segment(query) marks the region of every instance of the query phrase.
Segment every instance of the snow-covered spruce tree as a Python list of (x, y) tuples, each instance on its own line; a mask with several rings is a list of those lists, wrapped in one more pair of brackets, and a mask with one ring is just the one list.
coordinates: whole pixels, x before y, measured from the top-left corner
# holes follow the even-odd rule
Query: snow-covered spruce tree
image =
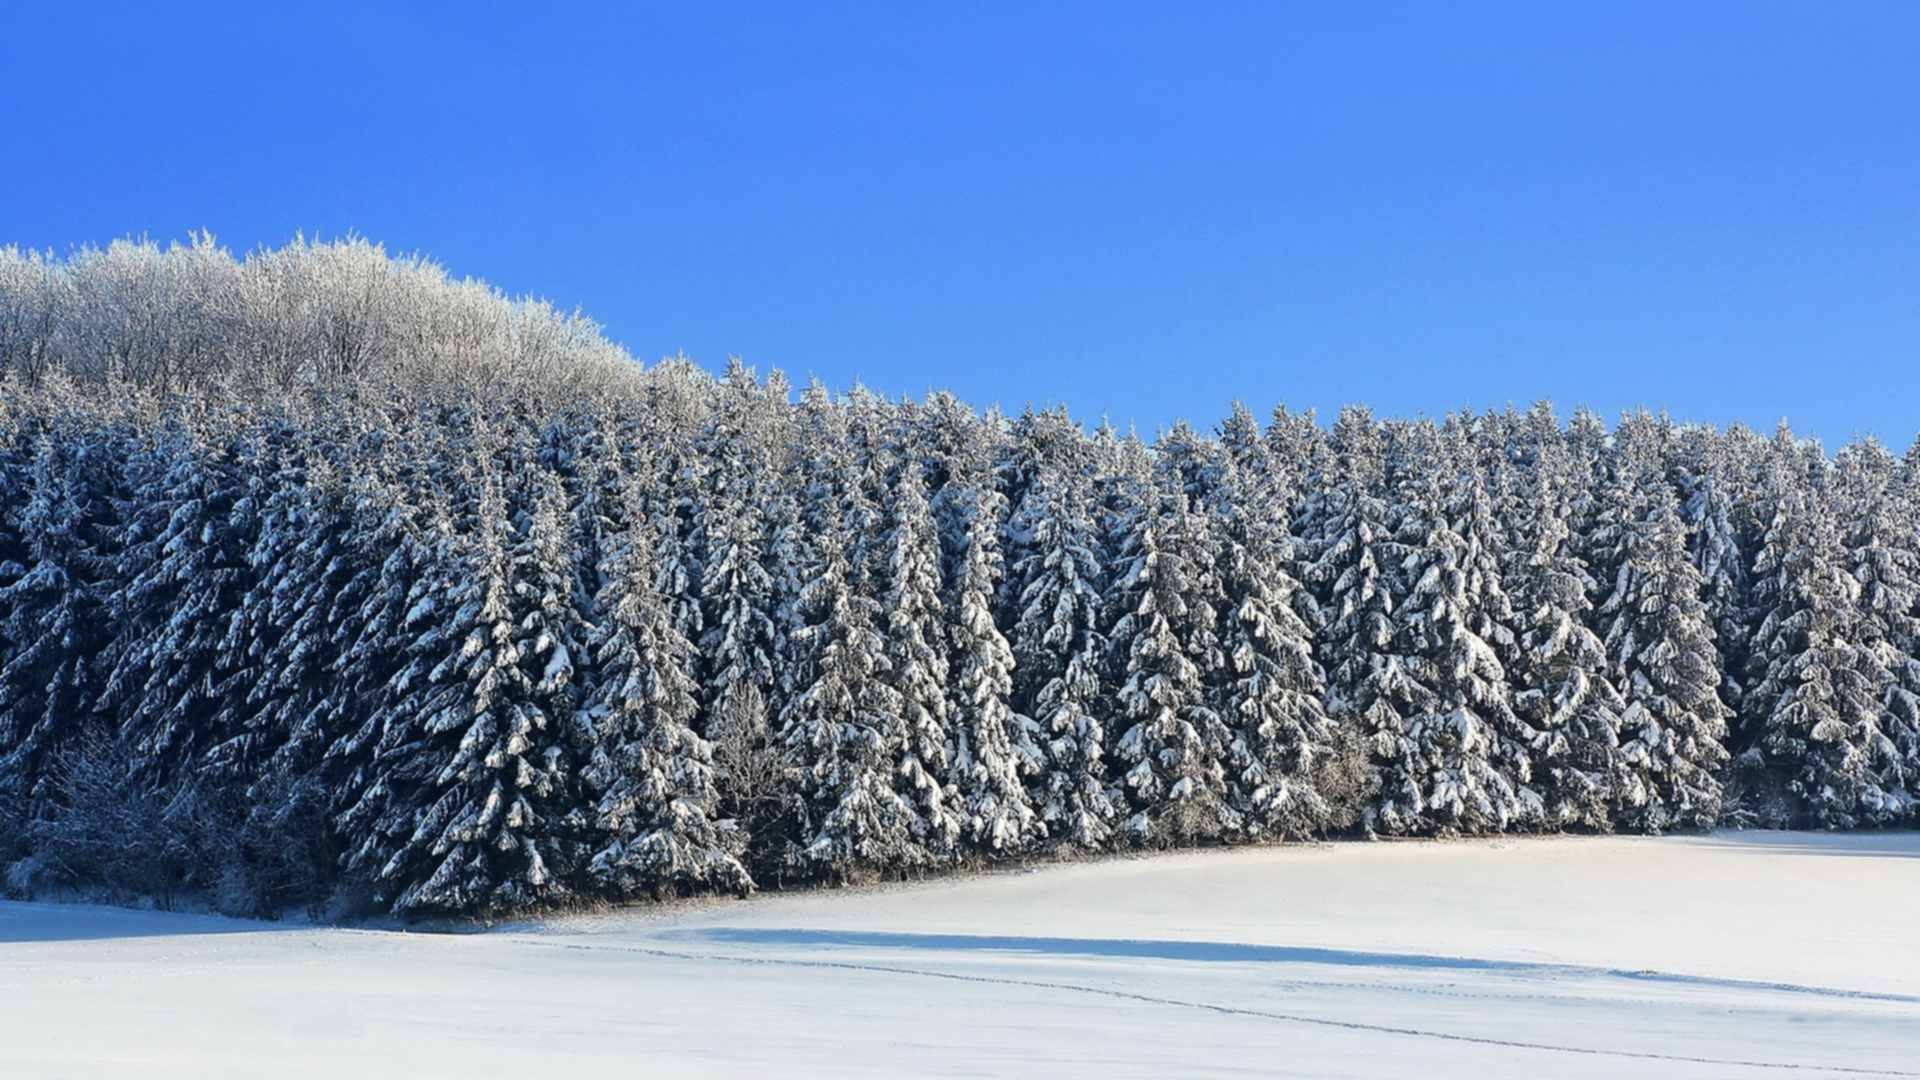
[[(370, 553), (348, 550), (349, 488), (337, 465), (312, 444), (287, 446), (276, 461), (250, 469), (248, 500), (258, 506), (259, 527), (248, 555), (250, 585), (235, 617), (244, 663), (236, 678), (243, 695), (228, 707), (240, 710), (240, 722), (222, 726), (226, 739), (208, 752), (218, 768), (251, 777), (307, 766), (324, 748), (328, 733), (342, 726), (348, 699), (328, 668), (336, 656), (330, 644), (344, 612), (338, 602)], [(290, 440), (305, 436), (288, 432)]]
[(971, 855), (992, 857), (1026, 849), (1046, 834), (1025, 785), (1044, 761), (1036, 723), (1011, 709), (1013, 655), (997, 617), (1006, 571), (1007, 500), (995, 485), (996, 466), (1005, 459), (1008, 442), (1003, 419), (992, 409), (983, 418), (946, 392), (934, 392), (923, 405), (901, 404), (891, 437), (898, 458), (922, 463), (931, 493), (930, 510), (940, 554), (944, 615), (938, 634), (949, 672), (947, 689), (953, 809), (963, 817), (963, 845)]
[(534, 693), (533, 708), (545, 713), (547, 723), (535, 725), (557, 732), (579, 703), (579, 671), (587, 656), (586, 642), (593, 630), (586, 614), (591, 599), (585, 594), (577, 556), (577, 541), (563, 486), (558, 475), (535, 463), (522, 463), (529, 498), (509, 554), (508, 571), (515, 597), (514, 608), (518, 615), (515, 639)]
[(1250, 457), (1256, 444), (1248, 443), (1249, 455), (1226, 464), (1217, 509), (1221, 532), (1219, 571), (1223, 596), (1221, 644), (1227, 663), (1219, 710), (1232, 734), (1227, 758), (1229, 803), (1239, 812), (1249, 836), (1303, 837), (1326, 829), (1337, 812), (1319, 786), (1325, 775), (1319, 757), (1336, 752), (1335, 733), (1324, 709), (1325, 678), (1313, 655), (1311, 627), (1297, 614), (1295, 594), (1302, 589), (1290, 570), (1292, 541), (1284, 518), (1275, 510), (1287, 501), (1277, 496), (1271, 473)]
[(1408, 591), (1396, 614), (1396, 632), (1415, 690), (1398, 751), (1383, 772), (1378, 827), (1391, 832), (1484, 832), (1538, 826), (1545, 812), (1534, 788), (1528, 747), (1538, 736), (1512, 710), (1512, 695), (1498, 652), (1510, 644), (1512, 613), (1500, 578), (1488, 498), (1464, 440), (1453, 430), (1444, 436), (1422, 423), (1401, 434), (1400, 514), (1395, 537), (1405, 553), (1402, 568)]
[(614, 895), (662, 894), (675, 889), (719, 889), (744, 894), (754, 887), (739, 859), (743, 840), (730, 823), (719, 820), (711, 747), (692, 727), (698, 706), (692, 646), (677, 629), (658, 586), (660, 574), (641, 480), (628, 480), (624, 531), (610, 538), (598, 576), (605, 582), (595, 600), (600, 619), (590, 642), (596, 686), (578, 716), (589, 758), (582, 772), (588, 803), (579, 816), (592, 853), (588, 869)]
[(687, 363), (671, 363), (652, 398), (659, 411), (642, 420), (630, 435), (629, 453), (644, 452), (649, 459), (642, 471), (650, 480), (646, 506), (661, 571), (660, 586), (677, 628), (690, 642), (702, 642), (706, 629), (701, 573), (703, 566), (697, 496), (708, 482), (709, 463), (702, 456), (695, 437), (696, 425), (706, 423), (712, 379)]
[(231, 443), (215, 417), (188, 417), (129, 462), (123, 531), (108, 583), (115, 635), (105, 651), (106, 670), (99, 701), (139, 751), (141, 771), (162, 778), (178, 777), (200, 767), (202, 754), (231, 734), (227, 702), (240, 700), (245, 688), (237, 680), (245, 662), (232, 627), (251, 574), (245, 558), (252, 542), (250, 516), (238, 504), (244, 490)]
[(1108, 633), (1121, 727), (1111, 745), (1132, 810), (1125, 829), (1134, 844), (1156, 846), (1232, 838), (1245, 828), (1241, 813), (1229, 803), (1224, 763), (1229, 736), (1209, 693), (1209, 682), (1223, 667), (1212, 584), (1211, 548), (1182, 491), (1137, 487), (1129, 509), (1115, 517), (1116, 547), (1120, 560), (1110, 599), (1114, 616)]
[[(1156, 440), (1153, 449), (1153, 467), (1157, 483), (1169, 490), (1184, 493), (1194, 507), (1211, 506), (1221, 481), (1221, 470), (1225, 454), (1223, 446), (1205, 438), (1185, 421), (1178, 421)], [(1238, 438), (1245, 438), (1244, 429), (1235, 427), (1234, 419), (1230, 417), (1228, 425)], [(1238, 421), (1243, 425), (1251, 416), (1241, 416)], [(1240, 449), (1245, 452), (1247, 447), (1242, 442)]]
[(1672, 479), (1682, 505), (1682, 516), (1689, 529), (1689, 547), (1702, 578), (1703, 599), (1715, 628), (1722, 676), (1721, 697), (1732, 709), (1741, 707), (1753, 605), (1749, 575), (1752, 558), (1745, 520), (1751, 508), (1743, 505), (1738, 448), (1752, 434), (1738, 427), (1723, 436), (1708, 427), (1696, 426), (1683, 431)]
[(1588, 625), (1593, 605), (1589, 598), (1596, 586), (1584, 563), (1573, 552), (1569, 490), (1576, 481), (1563, 445), (1545, 438), (1536, 444), (1532, 464), (1520, 481), (1523, 528), (1505, 574), (1520, 634), (1509, 675), (1514, 689), (1514, 708), (1524, 723), (1538, 733), (1532, 744), (1535, 782), (1543, 798), (1546, 822), (1555, 828), (1609, 830), (1624, 780), (1618, 733), (1626, 703), (1613, 678), (1605, 647)]
[[(1313, 558), (1304, 571), (1315, 590), (1326, 622), (1317, 640), (1319, 658), (1327, 675), (1329, 718), (1365, 745), (1378, 777), (1403, 756), (1407, 718), (1424, 698), (1396, 642), (1397, 571), (1405, 553), (1388, 527), (1389, 506), (1380, 492), (1384, 483), (1384, 447), (1380, 429), (1367, 409), (1352, 407), (1341, 410), (1330, 437), (1328, 455), (1303, 509)], [(1365, 812), (1363, 825), (1371, 832), (1403, 817), (1412, 803), (1412, 791), (1381, 791)]]
[(1859, 621), (1857, 637), (1888, 676), (1880, 720), (1887, 745), (1880, 748), (1883, 788), (1904, 798), (1911, 813), (1920, 813), (1920, 531), (1914, 523), (1920, 515), (1913, 489), (1898, 460), (1881, 444), (1869, 437), (1844, 448), (1835, 458), (1838, 504), (1848, 562), (1860, 590), (1853, 606)]
[[(353, 554), (356, 567), (329, 606), (330, 636), (326, 642), (326, 709), (302, 717), (269, 767), (270, 772), (307, 771), (306, 757), (318, 746), (321, 760), (312, 769), (333, 795), (334, 830), (352, 846), (344, 863), (365, 884), (380, 870), (392, 841), (378, 830), (391, 802), (410, 794), (412, 778), (395, 776), (396, 768), (421, 766), (401, 753), (382, 754), (383, 738), (391, 729), (395, 748), (409, 746), (410, 735), (401, 730), (411, 718), (391, 709), (426, 672), (409, 655), (417, 633), (427, 631), (438, 609), (441, 587), (434, 571), (446, 540), (442, 508), (405, 484), (373, 456), (350, 482), (344, 549)], [(393, 679), (404, 670), (408, 677), (396, 685)], [(390, 822), (404, 828), (404, 817)]]
[(90, 719), (98, 680), (89, 663), (106, 641), (107, 628), (97, 574), (106, 511), (105, 469), (87, 431), (48, 430), (36, 436), (30, 458), (6, 469), (12, 490), (0, 510), (14, 536), (19, 558), (0, 565), (0, 672), (0, 799), (21, 799), (30, 810), (48, 797), (46, 766), (54, 754), (96, 726)]
[[(780, 734), (795, 784), (785, 865), (803, 876), (844, 880), (865, 871), (897, 871), (922, 865), (927, 857), (917, 838), (925, 833), (911, 800), (901, 795), (892, 779), (905, 741), (897, 695), (887, 683), (886, 640), (876, 628), (878, 601), (856, 589), (840, 512), (859, 495), (820, 485), (809, 490), (807, 516), (818, 526), (809, 540), (811, 576), (797, 598), (795, 642), (801, 673), (780, 717)], [(834, 444), (821, 444), (820, 450), (832, 452)]]
[[(781, 480), (774, 470), (773, 421), (753, 373), (733, 360), (719, 389), (719, 402), (702, 437), (701, 448), (708, 462), (707, 481), (697, 504), (695, 530), (706, 553), (701, 575), (707, 629), (699, 644), (704, 699), (709, 725), (719, 716), (740, 717), (746, 702), (740, 699), (749, 686), (763, 696), (772, 687), (776, 645), (774, 579), (767, 566), (766, 491)], [(764, 726), (764, 718), (746, 717), (745, 722)]]
[(1626, 765), (1614, 819), (1617, 825), (1640, 831), (1709, 827), (1718, 822), (1722, 809), (1728, 711), (1718, 696), (1719, 680), (1711, 624), (1700, 599), (1700, 576), (1687, 551), (1685, 529), (1672, 491), (1651, 468), (1625, 477), (1609, 491), (1623, 497), (1626, 505), (1618, 526), (1608, 532), (1600, 551), (1604, 597), (1595, 617), (1616, 680), (1628, 702), (1620, 723), (1621, 755)]
[(887, 533), (877, 551), (882, 563), (872, 577), (883, 588), (878, 611), (886, 658), (882, 679), (899, 717), (890, 724), (900, 732), (895, 778), (901, 792), (915, 806), (920, 849), (931, 863), (956, 859), (965, 823), (964, 808), (952, 784), (953, 752), (947, 693), (949, 670), (944, 640), (945, 611), (941, 600), (940, 550), (919, 464), (910, 460), (900, 467), (886, 512)]
[[(543, 703), (542, 675), (556, 675), (556, 642), (525, 639), (516, 598), (514, 535), (502, 479), (482, 446), (471, 507), (457, 531), (445, 528), (423, 589), (416, 590), (403, 629), (411, 635), (406, 664), (389, 682), (398, 699), (385, 707), (392, 718), (382, 733), (372, 770), (387, 799), (367, 844), (352, 854), (353, 868), (369, 873), (382, 898), (397, 912), (512, 910), (566, 896), (570, 851), (554, 827), (566, 779), (562, 747)], [(548, 514), (535, 514), (521, 539), (533, 541), (533, 526)]]
[(1326, 474), (1329, 454), (1327, 435), (1319, 426), (1316, 412), (1310, 409), (1296, 414), (1282, 405), (1276, 407), (1269, 418), (1264, 437), (1275, 489), (1274, 494), (1289, 521), (1299, 523), (1310, 478)]
[(1016, 556), (1006, 593), (1013, 599), (1014, 710), (1037, 724), (1045, 755), (1031, 792), (1052, 844), (1096, 851), (1109, 845), (1120, 812), (1106, 765), (1102, 672), (1107, 647), (1100, 620), (1105, 577), (1099, 554), (1099, 538), (1090, 515), (1085, 482), (1044, 469), (1029, 487), (1009, 526)]
[(953, 615), (950, 621), (951, 720), (955, 738), (953, 773), (966, 820), (966, 840), (975, 851), (992, 856), (1014, 854), (1030, 847), (1045, 837), (1046, 827), (1030, 797), (1024, 778), (1039, 774), (1045, 762), (1036, 723), (1011, 709), (1015, 663), (1012, 647), (994, 620), (995, 599), (1004, 574), (1001, 540), (1005, 504), (992, 488), (968, 487), (959, 512), (963, 526), (950, 595)]
[[(1825, 828), (1883, 825), (1902, 819), (1910, 808), (1901, 763), (1882, 726), (1881, 705), (1891, 680), (1874, 641), (1863, 639), (1868, 625), (1857, 610), (1860, 585), (1845, 566), (1837, 521), (1816, 491), (1788, 478), (1777, 492), (1774, 513), (1755, 564), (1755, 597), (1765, 613), (1753, 638), (1744, 732), (1749, 742), (1739, 761), (1752, 811), (1769, 824), (1802, 824)], [(1785, 800), (1770, 797), (1778, 789)]]

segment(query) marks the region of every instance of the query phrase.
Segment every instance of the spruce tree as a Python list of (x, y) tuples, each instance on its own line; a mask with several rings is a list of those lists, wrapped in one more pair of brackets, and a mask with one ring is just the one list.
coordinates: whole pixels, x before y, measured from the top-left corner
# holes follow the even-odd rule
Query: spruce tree
[(42, 432), (24, 469), (11, 473), (19, 501), (0, 506), (0, 513), (17, 532), (19, 560), (0, 568), (0, 639), (8, 650), (0, 659), (0, 798), (25, 800), (20, 804), (31, 809), (47, 799), (47, 767), (54, 755), (97, 727), (91, 716), (98, 678), (89, 663), (106, 641), (106, 623), (98, 573), (105, 495), (99, 486), (104, 478), (82, 433)]
[(1244, 827), (1242, 816), (1228, 801), (1225, 772), (1226, 728), (1208, 693), (1208, 678), (1220, 669), (1222, 659), (1216, 634), (1217, 615), (1208, 586), (1211, 567), (1201, 564), (1208, 552), (1184, 492), (1143, 489), (1136, 492), (1130, 511), (1117, 516), (1119, 566), (1111, 593), (1115, 617), (1110, 626), (1111, 667), (1122, 725), (1112, 747), (1133, 812), (1126, 822), (1127, 833), (1135, 844), (1156, 846), (1236, 836)]
[(1004, 574), (1001, 550), (1002, 500), (992, 489), (969, 488), (961, 514), (964, 524), (952, 590), (950, 669), (952, 673), (951, 717), (955, 740), (953, 771), (966, 820), (966, 838), (975, 850), (992, 855), (1012, 854), (1030, 847), (1045, 835), (1045, 827), (1029, 796), (1024, 778), (1040, 772), (1044, 761), (1035, 722), (1012, 711), (1014, 651), (994, 620), (995, 599)]
[(872, 577), (882, 588), (878, 611), (886, 659), (882, 681), (898, 714), (888, 725), (899, 734), (895, 778), (902, 795), (913, 803), (920, 832), (917, 840), (927, 859), (940, 863), (957, 857), (966, 814), (952, 783), (953, 751), (948, 702), (949, 670), (943, 631), (945, 612), (941, 597), (940, 551), (920, 466), (911, 460), (901, 466), (886, 513), (887, 533), (877, 550), (883, 564)]
[(662, 570), (656, 557), (641, 482), (629, 479), (624, 494), (626, 527), (605, 548), (598, 574), (604, 583), (595, 599), (600, 621), (590, 637), (595, 686), (579, 716), (589, 757), (581, 773), (588, 799), (583, 826), (590, 847), (590, 874), (616, 895), (660, 894), (669, 890), (721, 889), (743, 894), (752, 889), (752, 880), (739, 860), (743, 840), (729, 822), (720, 821), (711, 747), (691, 726), (698, 710), (693, 648), (675, 625), (659, 587)]
[(1685, 531), (1672, 490), (1650, 472), (1627, 478), (1617, 490), (1626, 498), (1622, 520), (1603, 546), (1601, 564), (1608, 569), (1597, 617), (1613, 673), (1628, 702), (1620, 722), (1621, 756), (1626, 765), (1614, 818), (1617, 824), (1639, 831), (1710, 827), (1721, 818), (1728, 711), (1718, 696), (1719, 679), (1711, 624), (1700, 596), (1700, 578), (1687, 550)]
[[(538, 611), (524, 611), (514, 579), (514, 531), (502, 478), (484, 462), (471, 482), (478, 490), (461, 532), (444, 531), (424, 589), (415, 593), (403, 629), (411, 635), (406, 666), (390, 680), (399, 697), (375, 754), (376, 784), (390, 793), (383, 814), (370, 828), (381, 840), (358, 860), (397, 912), (513, 910), (566, 896), (569, 858), (553, 811), (566, 783), (563, 748), (542, 702), (545, 681), (561, 677), (558, 639), (523, 636), (522, 611), (538, 626)], [(531, 528), (522, 527), (522, 541), (532, 541)]]
[(1227, 661), (1220, 709), (1232, 735), (1228, 751), (1229, 800), (1253, 836), (1302, 837), (1325, 829), (1335, 812), (1321, 788), (1321, 755), (1335, 752), (1335, 733), (1324, 709), (1325, 677), (1313, 655), (1313, 631), (1295, 610), (1300, 587), (1290, 570), (1292, 541), (1283, 518), (1271, 508), (1286, 504), (1275, 496), (1270, 474), (1246, 459), (1225, 469), (1218, 512), (1221, 527), (1222, 649)]
[(1398, 569), (1406, 554), (1388, 526), (1389, 508), (1381, 493), (1385, 478), (1383, 437), (1370, 412), (1350, 406), (1340, 412), (1330, 438), (1329, 453), (1304, 510), (1313, 551), (1306, 572), (1326, 621), (1318, 641), (1320, 660), (1327, 674), (1329, 717), (1365, 746), (1377, 776), (1400, 768), (1398, 786), (1383, 786), (1364, 814), (1367, 830), (1403, 830), (1421, 811), (1419, 790), (1405, 783), (1406, 770), (1397, 764), (1408, 756), (1408, 718), (1427, 699), (1397, 641)]
[(208, 430), (180, 427), (129, 464), (124, 532), (110, 572), (114, 637), (105, 650), (106, 668), (98, 705), (114, 713), (126, 737), (138, 748), (143, 772), (170, 780), (201, 768), (203, 754), (234, 732), (221, 723), (226, 704), (244, 693), (242, 645), (231, 631), (251, 574), (245, 558), (252, 541), (250, 515), (237, 506), (242, 490), (228, 440), (205, 418), (193, 419)]
[(1589, 625), (1593, 607), (1590, 596), (1597, 586), (1583, 561), (1574, 554), (1568, 458), (1558, 442), (1544, 441), (1522, 484), (1523, 530), (1507, 576), (1521, 638), (1510, 677), (1515, 688), (1514, 709), (1537, 735), (1531, 744), (1547, 822), (1553, 826), (1607, 831), (1624, 782), (1625, 764), (1620, 755), (1620, 724), (1627, 703), (1614, 682), (1605, 647)]
[(1393, 832), (1481, 832), (1536, 825), (1545, 814), (1533, 781), (1528, 745), (1538, 736), (1512, 711), (1512, 696), (1498, 652), (1508, 643), (1512, 613), (1500, 578), (1488, 499), (1477, 470), (1456, 434), (1443, 440), (1426, 424), (1403, 434), (1402, 517), (1395, 538), (1405, 552), (1406, 598), (1397, 611), (1396, 632), (1414, 688), (1398, 752), (1384, 771), (1380, 826)]
[[(1907, 815), (1909, 797), (1903, 781), (1903, 764), (1882, 726), (1881, 704), (1892, 682), (1858, 609), (1860, 584), (1845, 566), (1837, 521), (1813, 490), (1788, 480), (1756, 561), (1756, 599), (1766, 610), (1752, 644), (1745, 730), (1750, 743), (1739, 764), (1764, 773), (1757, 813), (1773, 823), (1838, 828), (1895, 822)], [(1783, 788), (1789, 802), (1782, 807), (1765, 798), (1774, 783)]]
[(1884, 744), (1877, 748), (1883, 789), (1890, 797), (1906, 802), (1909, 816), (1920, 812), (1920, 529), (1916, 528), (1915, 492), (1900, 463), (1883, 445), (1869, 438), (1844, 448), (1836, 458), (1840, 517), (1847, 560), (1860, 591), (1854, 605), (1860, 642), (1887, 677), (1880, 718)]
[(1052, 843), (1096, 851), (1108, 845), (1120, 812), (1106, 765), (1102, 674), (1107, 644), (1100, 621), (1105, 576), (1084, 485), (1047, 469), (1039, 473), (1013, 517), (1012, 532), (1019, 556), (1013, 567), (1008, 592), (1013, 599), (1014, 709), (1037, 724), (1046, 757), (1032, 791)]
[[(813, 575), (798, 597), (796, 644), (804, 652), (804, 673), (780, 717), (780, 735), (796, 784), (785, 864), (800, 875), (844, 880), (863, 871), (897, 871), (921, 865), (927, 857), (917, 838), (925, 833), (912, 802), (898, 792), (892, 778), (905, 743), (897, 697), (885, 681), (888, 666), (885, 637), (875, 628), (878, 602), (857, 590), (836, 503), (820, 502), (808, 511), (823, 526), (811, 539)], [(809, 499), (834, 500), (841, 496), (830, 490), (818, 490)]]

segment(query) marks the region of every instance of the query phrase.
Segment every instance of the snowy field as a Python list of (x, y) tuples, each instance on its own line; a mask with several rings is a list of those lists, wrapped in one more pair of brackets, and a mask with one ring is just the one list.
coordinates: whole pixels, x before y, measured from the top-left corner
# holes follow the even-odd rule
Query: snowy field
[(525, 924), (460, 935), (322, 929), (83, 906), (0, 903), (0, 1077), (554, 1077), (861, 1075), (1568, 1077), (1920, 1076), (1920, 835), (1733, 833), (1708, 837), (1367, 844), (1185, 854), (1014, 872), (916, 886), (779, 896)]

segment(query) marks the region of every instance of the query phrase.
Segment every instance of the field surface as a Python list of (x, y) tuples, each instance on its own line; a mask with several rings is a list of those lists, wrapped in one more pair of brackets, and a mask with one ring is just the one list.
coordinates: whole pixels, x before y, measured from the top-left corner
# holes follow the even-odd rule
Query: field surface
[(1715, 1077), (1920, 1076), (1920, 834), (1725, 833), (1702, 837), (1361, 844), (1190, 853), (998, 873), (917, 885), (782, 895), (517, 924), (462, 935), (322, 928), (76, 905), (0, 903), (0, 1077), (374, 1077), (909, 1076)]

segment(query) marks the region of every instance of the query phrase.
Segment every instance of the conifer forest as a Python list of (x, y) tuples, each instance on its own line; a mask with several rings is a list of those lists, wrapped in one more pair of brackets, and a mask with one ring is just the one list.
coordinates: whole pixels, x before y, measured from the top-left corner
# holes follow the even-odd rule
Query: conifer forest
[(101, 884), (162, 898), (198, 892), (262, 914), (351, 894), (365, 911), (482, 915), (564, 904), (907, 876), (1023, 858), (1325, 837), (1914, 826), (1920, 787), (1920, 458), (1864, 437), (1842, 446), (1637, 412), (1610, 419), (1542, 404), (1419, 419), (1237, 407), (1213, 431), (1177, 424), (1149, 439), (1052, 408), (984, 412), (941, 392), (908, 401), (791, 382), (735, 362), (717, 375), (682, 358), (639, 365), (587, 320), (354, 240), (294, 243), (237, 259), (206, 238), (170, 247), (130, 241), (60, 257), (0, 250), (0, 863), (14, 883)]

